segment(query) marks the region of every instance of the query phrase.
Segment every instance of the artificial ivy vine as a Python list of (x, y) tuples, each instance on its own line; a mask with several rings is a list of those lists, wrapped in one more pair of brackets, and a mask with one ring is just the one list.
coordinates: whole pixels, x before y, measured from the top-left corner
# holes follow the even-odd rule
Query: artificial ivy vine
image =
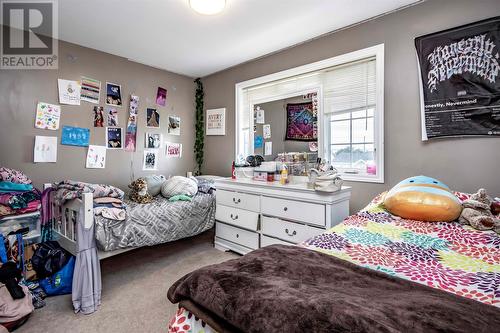
[(203, 85), (200, 78), (197, 78), (194, 82), (197, 84), (195, 96), (196, 112), (195, 120), (196, 118), (195, 129), (195, 142), (194, 147), (195, 157), (198, 170), (194, 173), (197, 175), (201, 175), (201, 169), (203, 164), (204, 158), (204, 94)]

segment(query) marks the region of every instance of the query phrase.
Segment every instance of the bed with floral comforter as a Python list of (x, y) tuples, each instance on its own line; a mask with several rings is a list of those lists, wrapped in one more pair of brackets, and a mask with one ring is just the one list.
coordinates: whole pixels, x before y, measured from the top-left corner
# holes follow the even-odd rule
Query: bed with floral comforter
[(365, 267), (453, 293), (492, 305), (500, 307), (500, 236), (492, 231), (479, 231), (456, 222), (426, 222), (403, 219), (392, 215), (384, 209), (379, 195), (363, 210), (349, 217), (342, 223), (322, 234), (308, 240), (300, 245), (310, 249), (326, 253)]
[[(304, 242), (299, 246), (340, 258), (355, 264), (390, 275), (439, 289), (493, 306), (500, 307), (500, 236), (492, 231), (479, 231), (456, 222), (426, 222), (403, 219), (392, 215), (386, 211), (381, 203), (382, 196), (378, 196), (363, 210), (345, 219), (342, 223), (323, 233)], [(177, 315), (169, 323), (170, 332), (195, 332), (213, 332), (212, 328), (184, 309), (179, 309)]]

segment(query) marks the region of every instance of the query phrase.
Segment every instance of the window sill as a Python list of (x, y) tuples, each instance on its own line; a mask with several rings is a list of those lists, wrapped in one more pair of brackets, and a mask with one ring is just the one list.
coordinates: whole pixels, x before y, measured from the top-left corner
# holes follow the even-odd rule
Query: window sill
[(342, 179), (346, 181), (357, 182), (378, 183), (384, 183), (384, 180), (383, 175), (377, 175), (357, 174), (345, 173), (341, 171), (339, 171), (339, 173)]

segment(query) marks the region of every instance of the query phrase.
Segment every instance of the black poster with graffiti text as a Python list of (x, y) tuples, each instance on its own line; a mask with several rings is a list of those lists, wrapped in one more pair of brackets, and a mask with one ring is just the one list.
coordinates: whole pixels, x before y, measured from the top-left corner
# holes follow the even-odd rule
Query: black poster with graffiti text
[(415, 43), (420, 68), (421, 84), (422, 141), (431, 138), (453, 136), (475, 136), (479, 135), (500, 136), (500, 16), (482, 21), (416, 38)]

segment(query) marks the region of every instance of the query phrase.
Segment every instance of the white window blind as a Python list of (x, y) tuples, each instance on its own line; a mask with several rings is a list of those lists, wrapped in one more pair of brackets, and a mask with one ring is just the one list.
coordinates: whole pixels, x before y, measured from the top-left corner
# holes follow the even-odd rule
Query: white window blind
[(356, 62), (335, 67), (323, 74), (324, 108), (324, 113), (340, 113), (371, 108), (376, 104), (376, 61), (374, 57)]
[(321, 73), (317, 71), (293, 77), (275, 81), (257, 86), (244, 89), (245, 98), (249, 101), (258, 101), (264, 99), (271, 99), (274, 97), (279, 97), (284, 95), (288, 95), (301, 92), (310, 88), (318, 87), (321, 83)]

